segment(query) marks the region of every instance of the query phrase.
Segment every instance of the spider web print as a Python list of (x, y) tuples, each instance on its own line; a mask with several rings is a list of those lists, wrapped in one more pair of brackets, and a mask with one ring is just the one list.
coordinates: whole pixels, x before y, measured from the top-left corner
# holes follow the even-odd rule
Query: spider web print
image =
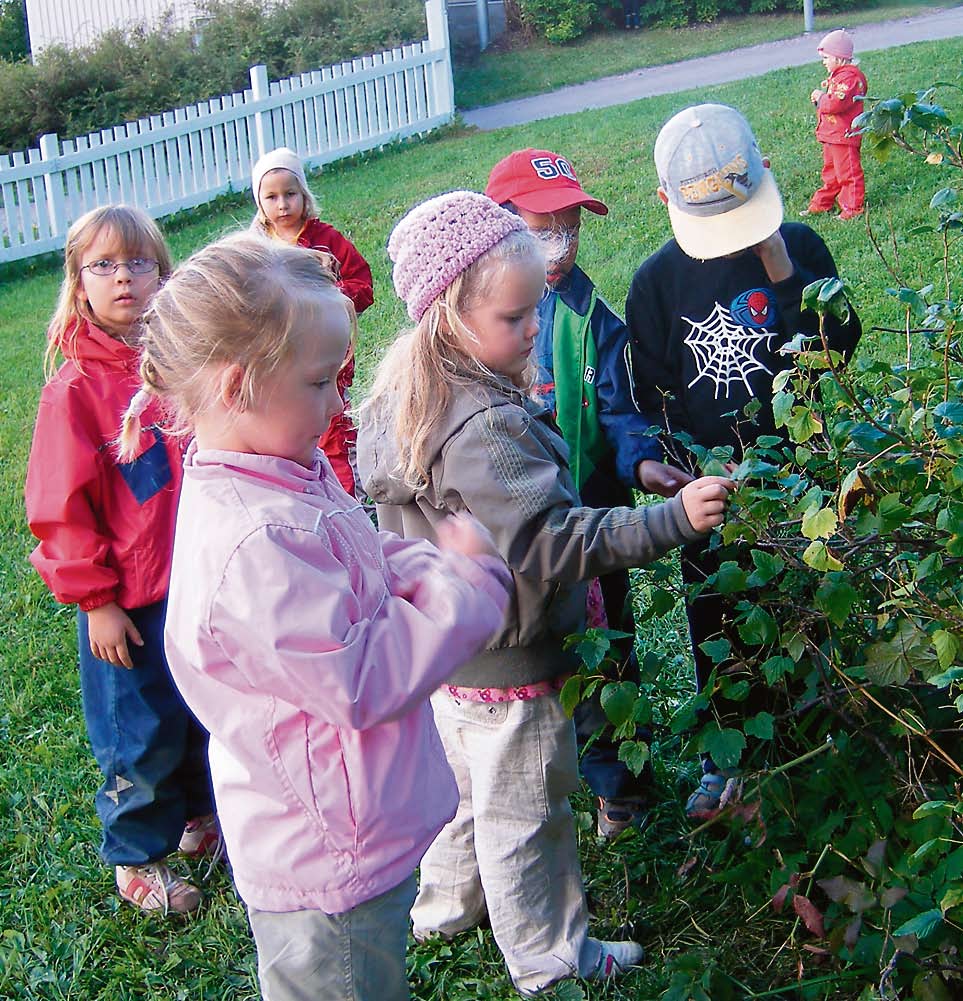
[(731, 383), (741, 382), (750, 396), (754, 395), (748, 377), (754, 372), (763, 371), (772, 376), (771, 370), (754, 356), (756, 351), (762, 345), (767, 346), (777, 334), (762, 328), (754, 329), (735, 324), (730, 311), (717, 302), (705, 323), (699, 323), (687, 317), (681, 317), (692, 327), (684, 340), (694, 355), (699, 372), (688, 385), (689, 389), (702, 378), (710, 379), (715, 385), (714, 398), (729, 397)]

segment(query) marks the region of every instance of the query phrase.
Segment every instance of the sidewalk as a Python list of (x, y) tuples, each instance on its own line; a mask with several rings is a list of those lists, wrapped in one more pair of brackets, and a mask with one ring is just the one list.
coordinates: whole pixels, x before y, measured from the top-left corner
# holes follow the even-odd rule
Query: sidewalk
[[(577, 85), (560, 88), (552, 92), (467, 111), (462, 116), (465, 123), (484, 131), (586, 110), (627, 103), (639, 99), (758, 76), (777, 69), (817, 62), (815, 48), (818, 38), (815, 33), (679, 62), (646, 68)], [(916, 42), (963, 36), (963, 5), (906, 19), (867, 24), (849, 29), (855, 39), (857, 54)]]

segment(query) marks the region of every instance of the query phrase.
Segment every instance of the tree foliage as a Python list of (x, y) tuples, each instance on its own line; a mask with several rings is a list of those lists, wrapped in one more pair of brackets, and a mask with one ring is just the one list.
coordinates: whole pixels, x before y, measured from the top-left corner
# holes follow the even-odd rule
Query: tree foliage
[[(886, 289), (903, 345), (900, 356), (883, 362), (858, 358), (847, 369), (821, 338), (791, 343), (796, 365), (775, 379), (773, 407), (780, 436), (763, 437), (746, 450), (733, 475), (738, 482), (726, 523), (713, 539), (719, 569), (695, 589), (710, 588), (727, 596), (733, 610), (721, 634), (702, 646), (717, 665), (707, 688), (679, 707), (670, 726), (695, 751), (709, 752), (721, 767), (742, 766), (743, 794), (707, 820), (705, 832), (739, 830), (750, 851), (727, 857), (717, 844), (713, 879), (732, 883), (791, 922), (786, 944), (798, 952), (800, 974), (814, 967), (859, 978), (865, 997), (946, 997), (963, 995), (963, 733), (963, 294), (959, 247), (963, 218), (960, 196), (963, 142), (959, 113), (937, 99), (960, 100), (957, 84), (943, 84), (872, 104), (857, 121), (868, 149), (884, 159), (898, 149), (917, 157), (932, 171), (931, 223), (883, 240), (870, 224), (866, 233), (885, 259), (893, 284)], [(602, 632), (575, 638), (587, 666), (562, 692), (568, 705), (601, 686), (602, 704), (630, 762), (644, 761), (633, 726), (651, 716), (653, 665), (641, 686), (603, 679), (610, 639)], [(804, 306), (824, 318), (849, 310), (846, 281), (826, 278), (805, 288)], [(924, 283), (900, 274), (899, 247), (910, 238), (934, 242), (932, 279)], [(656, 567), (647, 584), (645, 616), (663, 616), (680, 598), (668, 567)], [(704, 472), (722, 472), (734, 458), (731, 450), (691, 448)], [(706, 990), (680, 964), (672, 980), (683, 991)], [(723, 716), (719, 704), (738, 708)]]

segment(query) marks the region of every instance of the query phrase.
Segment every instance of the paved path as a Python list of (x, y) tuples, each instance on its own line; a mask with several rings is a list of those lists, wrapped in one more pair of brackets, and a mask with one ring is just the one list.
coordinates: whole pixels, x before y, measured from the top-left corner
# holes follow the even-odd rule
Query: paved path
[[(581, 84), (560, 88), (548, 94), (538, 95), (467, 111), (462, 116), (465, 123), (486, 130), (515, 125), (589, 109), (628, 103), (637, 99), (686, 90), (702, 85), (714, 85), (764, 74), (775, 69), (798, 66), (817, 61), (815, 46), (817, 38), (815, 33), (679, 62), (642, 69)], [(894, 47), (907, 43), (963, 36), (963, 5), (910, 18), (863, 25), (849, 29), (855, 38), (857, 53)]]

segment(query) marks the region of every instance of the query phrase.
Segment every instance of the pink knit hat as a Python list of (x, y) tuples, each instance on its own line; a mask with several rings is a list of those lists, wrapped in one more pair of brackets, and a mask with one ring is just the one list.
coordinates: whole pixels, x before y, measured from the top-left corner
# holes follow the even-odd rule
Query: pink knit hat
[(487, 196), (469, 191), (453, 191), (430, 199), (414, 207), (396, 225), (389, 238), (388, 253), (393, 265), (393, 282), (397, 295), (406, 303), (408, 315), (417, 323), (431, 304), (454, 280), (485, 253), (512, 232), (527, 230), (526, 224), (517, 216), (502, 208)]
[(837, 29), (827, 34), (819, 44), (817, 51), (820, 55), (827, 55), (848, 60), (852, 59), (854, 51), (854, 44), (852, 36), (844, 29)]

